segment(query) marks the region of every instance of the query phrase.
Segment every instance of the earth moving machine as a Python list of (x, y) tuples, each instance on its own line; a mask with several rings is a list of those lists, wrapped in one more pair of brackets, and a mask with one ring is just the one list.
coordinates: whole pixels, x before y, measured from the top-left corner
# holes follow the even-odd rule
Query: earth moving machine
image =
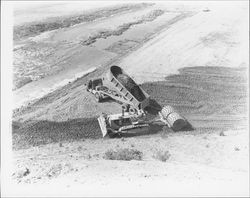
[(129, 77), (120, 67), (116, 66), (111, 66), (109, 70), (104, 77), (96, 79), (90, 80), (87, 86), (87, 91), (91, 92), (95, 97), (98, 102), (100, 102), (104, 99), (108, 97), (112, 98), (118, 102), (123, 105), (123, 109), (127, 112), (127, 111), (133, 114), (142, 114), (144, 109), (148, 106), (150, 101), (149, 96), (146, 92)]
[(123, 111), (122, 112), (121, 114), (108, 115), (104, 114), (98, 117), (99, 126), (100, 126), (103, 136), (104, 137), (108, 136), (112, 138), (113, 137), (120, 137), (124, 134), (139, 134), (148, 132), (151, 124), (166, 125), (170, 128), (171, 128), (175, 131), (179, 131), (187, 125), (187, 121), (174, 110), (173, 107), (169, 106), (164, 106), (160, 112), (159, 110), (158, 116), (151, 120), (149, 120), (145, 119), (146, 115), (130, 114)]
[(187, 123), (185, 119), (176, 112), (172, 106), (166, 106), (159, 110), (158, 117), (154, 119), (150, 120), (146, 120), (147, 114), (146, 107), (150, 106), (150, 99), (148, 94), (138, 85), (118, 66), (111, 66), (110, 68), (104, 77), (90, 80), (87, 86), (87, 91), (91, 92), (96, 98), (97, 102), (101, 102), (106, 98), (111, 98), (119, 102), (122, 106), (122, 113), (118, 114), (110, 115), (102, 114), (98, 119), (99, 124), (104, 138), (105, 136), (114, 137), (119, 137), (126, 133), (136, 133), (145, 132), (149, 130), (149, 126), (156, 123), (166, 125), (176, 131), (180, 130), (185, 127)]
[(149, 130), (149, 124), (144, 122), (140, 123), (136, 116), (137, 115), (132, 115), (128, 113), (123, 113), (121, 114), (117, 114), (109, 115), (103, 114), (99, 117), (98, 118), (99, 125), (101, 129), (103, 136), (104, 137), (108, 136), (112, 138), (113, 137), (120, 137), (124, 134), (130, 133), (129, 134), (133, 133), (134, 134), (143, 133)]

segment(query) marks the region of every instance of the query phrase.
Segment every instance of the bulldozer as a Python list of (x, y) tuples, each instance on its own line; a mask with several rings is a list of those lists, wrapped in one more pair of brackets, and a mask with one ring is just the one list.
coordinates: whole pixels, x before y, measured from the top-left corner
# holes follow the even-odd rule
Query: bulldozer
[(99, 125), (101, 129), (103, 136), (104, 137), (108, 136), (112, 138), (117, 137), (122, 137), (123, 134), (128, 133), (132, 134), (130, 133), (136, 134), (145, 132), (149, 130), (149, 124), (145, 123), (139, 121), (137, 117), (128, 113), (120, 113), (122, 114), (117, 114), (109, 115), (103, 114), (99, 117), (98, 118)]
[(160, 109), (159, 110), (158, 115), (155, 119), (149, 120), (147, 118), (148, 113), (146, 109), (150, 106), (150, 97), (129, 75), (125, 73), (121, 67), (113, 65), (103, 77), (89, 80), (87, 87), (87, 91), (91, 93), (95, 96), (97, 102), (102, 102), (106, 98), (111, 98), (121, 104), (122, 110), (120, 114), (107, 115), (103, 113), (98, 118), (99, 125), (102, 133), (103, 137), (109, 136), (110, 137), (121, 137), (123, 134), (130, 133), (134, 134), (148, 131), (151, 124), (159, 123), (160, 124), (166, 125), (170, 128), (174, 129), (175, 131), (180, 130), (185, 127), (187, 123), (185, 118), (178, 113), (174, 108), (170, 106), (166, 106)]

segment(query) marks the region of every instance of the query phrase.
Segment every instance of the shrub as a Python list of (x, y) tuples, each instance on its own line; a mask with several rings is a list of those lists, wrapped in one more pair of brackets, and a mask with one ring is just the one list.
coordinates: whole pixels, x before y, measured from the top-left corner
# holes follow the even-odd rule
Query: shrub
[(61, 164), (55, 164), (57, 165), (53, 165), (48, 171), (46, 175), (50, 178), (59, 176), (61, 174), (62, 170), (62, 168), (63, 168)]
[(240, 149), (237, 147), (234, 148), (235, 151), (239, 151)]
[(123, 149), (119, 149), (115, 151), (116, 150), (110, 150), (106, 151), (104, 155), (104, 159), (113, 160), (123, 160), (127, 161), (134, 160), (141, 160), (143, 155), (144, 154), (140, 151), (134, 149), (130, 149), (127, 148)]
[(221, 136), (225, 136), (225, 135), (224, 131), (221, 131), (219, 135)]
[(17, 173), (17, 178), (22, 178), (30, 174), (30, 170), (28, 168), (22, 169), (24, 168), (20, 169)]
[(154, 158), (163, 162), (165, 162), (169, 159), (171, 155), (170, 155), (169, 151), (166, 151), (158, 150), (154, 153), (153, 158)]

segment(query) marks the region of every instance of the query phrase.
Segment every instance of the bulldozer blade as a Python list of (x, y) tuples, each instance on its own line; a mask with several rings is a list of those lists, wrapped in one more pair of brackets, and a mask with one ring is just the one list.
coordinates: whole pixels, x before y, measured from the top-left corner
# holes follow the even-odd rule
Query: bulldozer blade
[(105, 118), (102, 116), (101, 116), (97, 118), (99, 123), (100, 128), (103, 136), (104, 138), (107, 134), (107, 130)]

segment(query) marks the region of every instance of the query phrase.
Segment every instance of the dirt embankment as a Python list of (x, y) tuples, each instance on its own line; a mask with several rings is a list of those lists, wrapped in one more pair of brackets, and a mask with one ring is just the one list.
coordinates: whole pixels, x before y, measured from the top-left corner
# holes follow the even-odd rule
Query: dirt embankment
[[(191, 133), (211, 133), (234, 128), (244, 128), (247, 123), (247, 116), (245, 110), (247, 106), (247, 85), (246, 68), (203, 67), (192, 67), (181, 69), (179, 74), (166, 77), (166, 81), (156, 82), (150, 82), (142, 84), (143, 89), (158, 103), (162, 106), (165, 105), (173, 105), (180, 113), (186, 117), (195, 130)], [(115, 109), (119, 110), (119, 105), (111, 101), (101, 104), (97, 104), (94, 100), (93, 96), (85, 91), (82, 86), (88, 77), (80, 79), (74, 84), (69, 85), (55, 92), (31, 105), (25, 109), (22, 109), (14, 115), (13, 130), (13, 148), (18, 149), (23, 148), (56, 142), (80, 140), (87, 138), (100, 138), (101, 134), (96, 117), (100, 112), (113, 113)], [(158, 128), (153, 133), (158, 133), (164, 129)], [(71, 92), (79, 88), (76, 95)], [(39, 109), (39, 105), (44, 107)]]
[(91, 22), (98, 19), (112, 16), (119, 13), (123, 12), (136, 10), (151, 6), (154, 4), (147, 3), (142, 3), (138, 4), (130, 5), (129, 4), (118, 6), (114, 6), (110, 8), (100, 9), (94, 12), (83, 14), (73, 16), (69, 16), (61, 18), (58, 17), (52, 18), (48, 21), (44, 22), (33, 22), (21, 25), (15, 26), (14, 29), (14, 40), (18, 40), (32, 36), (34, 36), (47, 31), (55, 30), (61, 28), (65, 28), (70, 27), (77, 24), (85, 22)]
[(84, 45), (91, 45), (91, 44), (96, 42), (96, 40), (101, 38), (106, 39), (107, 37), (114, 36), (118, 36), (122, 34), (133, 26), (136, 25), (143, 24), (141, 23), (149, 22), (154, 20), (159, 16), (160, 16), (165, 13), (164, 12), (163, 10), (158, 10), (160, 9), (151, 11), (147, 14), (141, 17), (141, 19), (137, 20), (132, 22), (126, 23), (118, 27), (117, 29), (113, 30), (107, 30), (99, 31), (96, 35), (90, 36), (87, 40), (81, 41), (81, 44)]
[[(237, 68), (215, 67), (192, 67), (188, 68), (179, 69), (180, 74), (168, 76), (165, 81), (159, 82), (145, 83), (142, 85), (143, 89), (147, 92), (158, 102), (163, 106), (166, 105), (172, 105), (184, 115), (196, 129), (206, 129), (210, 130), (223, 129), (230, 129), (236, 127), (245, 127), (247, 123), (247, 115), (246, 111), (247, 105), (247, 75), (246, 77), (247, 68)], [(243, 124), (238, 124), (242, 122)]]
[[(126, 39), (115, 42), (106, 48), (105, 50), (115, 53), (120, 54), (125, 54), (130, 50), (137, 47), (138, 46), (142, 43), (140, 40), (132, 39)], [(152, 11), (147, 15), (145, 15), (142, 19), (135, 22), (127, 23), (120, 26), (117, 30), (110, 32), (108, 30), (108, 36), (111, 33), (111, 36), (116, 35), (117, 32), (119, 35), (122, 29), (122, 33), (123, 32), (129, 29), (131, 26), (144, 23), (146, 22), (153, 21), (159, 17), (161, 15), (167, 12), (166, 10), (163, 11), (159, 9), (157, 10)], [(172, 25), (186, 18), (193, 16), (196, 12), (189, 12), (185, 11), (187, 12), (181, 12), (176, 16), (172, 18), (165, 21), (164, 25), (159, 25), (156, 32), (160, 33), (163, 29), (168, 28)], [(149, 35), (144, 37), (143, 42), (146, 42), (152, 38), (150, 34)]]
[[(58, 33), (75, 28), (73, 26), (77, 24), (82, 25), (90, 25), (90, 26), (99, 21), (103, 21), (125, 15), (131, 13), (136, 13), (144, 10), (153, 5), (153, 4), (138, 3), (138, 4), (125, 4), (101, 9), (97, 11), (90, 11), (80, 15), (65, 17), (59, 17), (45, 20), (41, 22), (34, 22), (14, 27), (14, 38), (15, 44), (13, 52), (14, 56), (13, 68), (14, 70), (13, 80), (14, 84), (13, 89), (16, 90), (33, 81), (36, 81), (59, 73), (69, 68), (69, 65), (74, 65), (71, 67), (77, 67), (80, 61), (82, 63), (89, 58), (82, 58), (87, 50), (85, 46), (82, 46), (78, 40), (74, 36), (70, 41), (65, 38), (59, 41), (52, 37), (58, 37)], [(113, 56), (107, 52), (103, 52), (108, 56)], [(79, 53), (83, 53), (82, 57), (78, 57)], [(153, 16), (148, 15), (148, 19)], [(80, 30), (79, 33), (80, 35), (83, 30)], [(74, 44), (71, 42), (77, 42)], [(91, 54), (91, 51), (87, 52)]]

